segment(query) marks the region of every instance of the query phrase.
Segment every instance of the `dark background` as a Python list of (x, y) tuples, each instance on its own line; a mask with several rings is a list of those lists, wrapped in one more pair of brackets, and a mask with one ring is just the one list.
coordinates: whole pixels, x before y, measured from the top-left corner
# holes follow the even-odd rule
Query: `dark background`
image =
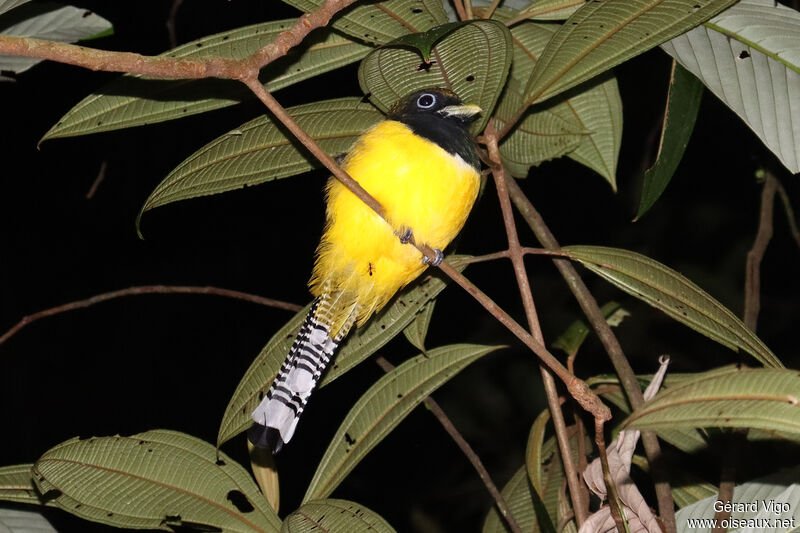
[[(40, 137), (74, 104), (115, 76), (56, 64), (42, 64), (0, 87), (0, 334), (26, 314), (107, 291), (145, 284), (215, 285), (302, 304), (310, 300), (306, 287), (323, 221), (322, 193), (327, 173), (318, 171), (242, 191), (179, 203), (151, 211), (142, 220), (146, 240), (138, 240), (133, 222), (145, 198), (168, 172), (202, 145), (264, 111), (255, 101), (164, 124), (37, 144)], [(292, 313), (210, 295), (149, 295), (124, 298), (41, 320), (0, 345), (1, 465), (31, 462), (51, 446), (74, 436), (130, 434), (154, 428), (176, 429), (212, 442), (229, 398), (255, 354)], [(616, 68), (624, 104), (625, 124), (616, 195), (601, 177), (567, 159), (542, 164), (521, 184), (562, 244), (597, 244), (632, 249), (675, 267), (741, 316), (745, 257), (756, 231), (761, 188), (753, 171), (763, 164), (775, 168), (796, 205), (800, 203), (800, 187), (735, 116), (707, 93), (685, 158), (665, 195), (641, 221), (633, 223), (642, 173), (654, 157), (670, 62), (658, 49)], [(536, 360), (457, 287), (451, 287), (439, 299), (427, 344), (431, 348), (457, 341), (511, 346), (474, 364), (435, 395), (482, 458), (500, 487), (523, 463), (527, 432), (543, 405)], [(357, 501), (381, 513), (398, 531), (478, 531), (491, 502), (478, 477), (432, 416), (420, 407), (371, 453), (332, 496)], [(695, 371), (741, 360), (738, 355), (689, 330), (582, 270), (599, 302), (615, 299), (633, 313), (616, 331), (637, 372), (652, 372), (659, 354), (670, 353), (675, 371)], [(349, 407), (383, 372), (369, 360), (312, 398), (295, 439), (278, 458), (282, 487), (282, 515), (297, 507), (318, 461)], [(763, 266), (760, 336), (790, 366), (796, 367), (800, 252), (789, 234), (783, 209), (776, 208), (775, 233)], [(114, 23), (116, 34), (88, 45), (153, 55), (170, 48), (165, 27), (171, 1), (137, 2), (76, 1), (72, 4), (94, 10)], [(176, 20), (179, 43), (260, 21), (294, 16), (296, 12), (278, 2), (215, 0), (183, 3)], [(551, 343), (578, 313), (576, 304), (552, 265), (544, 258), (529, 258), (528, 267), (545, 336)], [(493, 187), (487, 187), (459, 241), (460, 252), (478, 254), (503, 249), (506, 240)], [(359, 93), (354, 65), (276, 93), (284, 105)], [(500, 262), (470, 267), (467, 275), (524, 324), (511, 266)], [(584, 377), (612, 369), (596, 339), (590, 337), (579, 357), (576, 371)], [(380, 352), (396, 364), (417, 352), (401, 335)], [(47, 515), (60, 531), (103, 529), (50, 510)], [(244, 440), (241, 436), (224, 446), (225, 452), (245, 463)], [(85, 198), (104, 160), (107, 173), (92, 200)], [(520, 220), (522, 243), (534, 246), (536, 241)], [(713, 461), (705, 473), (717, 475)]]

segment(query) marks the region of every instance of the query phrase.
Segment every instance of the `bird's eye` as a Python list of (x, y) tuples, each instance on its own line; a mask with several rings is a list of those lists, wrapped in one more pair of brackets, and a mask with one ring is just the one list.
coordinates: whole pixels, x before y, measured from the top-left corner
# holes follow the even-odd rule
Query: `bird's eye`
[(421, 109), (431, 109), (436, 103), (436, 98), (433, 94), (425, 93), (420, 96), (417, 100), (417, 107)]

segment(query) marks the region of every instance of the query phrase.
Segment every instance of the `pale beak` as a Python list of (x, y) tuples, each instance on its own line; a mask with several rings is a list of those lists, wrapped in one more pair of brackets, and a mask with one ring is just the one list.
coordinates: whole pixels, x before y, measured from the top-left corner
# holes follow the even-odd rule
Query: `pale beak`
[(464, 121), (468, 121), (472, 118), (476, 116), (483, 111), (478, 105), (469, 105), (465, 104), (463, 105), (453, 105), (442, 108), (439, 112), (442, 115), (446, 117), (454, 117), (459, 118)]

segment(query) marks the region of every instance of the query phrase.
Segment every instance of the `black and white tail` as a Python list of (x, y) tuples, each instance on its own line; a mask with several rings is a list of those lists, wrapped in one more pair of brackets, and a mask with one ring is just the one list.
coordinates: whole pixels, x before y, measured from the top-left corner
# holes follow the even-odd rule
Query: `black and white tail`
[(265, 397), (251, 415), (255, 423), (248, 432), (248, 438), (254, 445), (271, 449), (273, 454), (278, 453), (284, 444), (292, 438), (300, 417), (311, 394), (331, 360), (337, 347), (352, 325), (352, 319), (333, 338), (330, 337), (330, 322), (324, 299), (315, 301), (304, 321), (285, 361)]

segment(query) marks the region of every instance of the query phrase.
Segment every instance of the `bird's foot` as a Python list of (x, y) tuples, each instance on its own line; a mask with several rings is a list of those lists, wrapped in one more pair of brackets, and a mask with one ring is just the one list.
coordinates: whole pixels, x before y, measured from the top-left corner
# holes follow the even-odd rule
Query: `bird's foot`
[(413, 232), (411, 229), (404, 226), (401, 226), (398, 230), (393, 233), (398, 236), (399, 239), (402, 244), (408, 244), (413, 238)]
[(429, 256), (423, 256), (422, 260), (423, 264), (429, 264), (435, 267), (437, 267), (441, 264), (444, 259), (444, 255), (442, 251), (438, 249), (432, 249), (435, 254), (435, 258), (432, 260), (427, 257)]

